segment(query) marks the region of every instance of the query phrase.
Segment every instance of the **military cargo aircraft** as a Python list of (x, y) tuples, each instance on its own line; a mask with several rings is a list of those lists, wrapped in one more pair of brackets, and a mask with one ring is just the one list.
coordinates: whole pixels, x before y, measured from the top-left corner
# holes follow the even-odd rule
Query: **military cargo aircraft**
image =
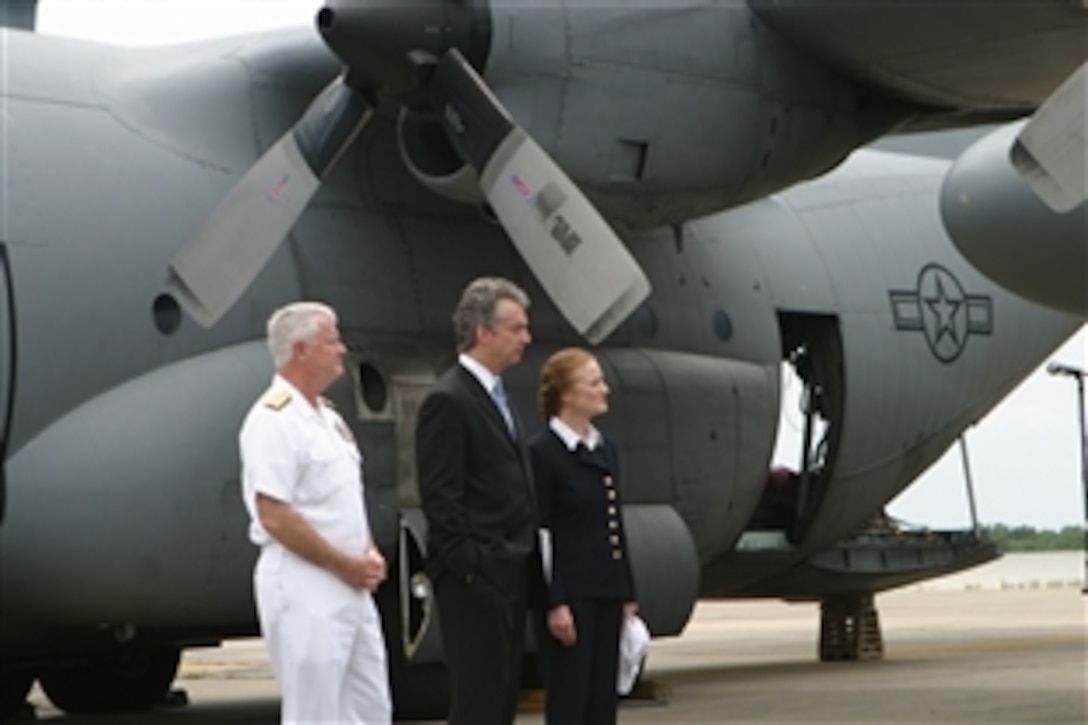
[[(1088, 10), (1082, 2), (714, 1), (328, 0), (315, 27), (160, 48), (120, 48), (8, 29), (3, 36), (0, 171), (0, 428), (4, 456), (0, 545), (2, 708), (10, 714), (37, 679), (57, 706), (72, 713), (148, 708), (168, 692), (182, 649), (257, 634), (250, 579), (256, 551), (249, 543), (238, 487), (237, 428), (273, 372), (262, 331), (270, 310), (291, 299), (320, 298), (339, 310), (351, 373), (330, 392), (362, 443), (371, 523), (394, 574), (379, 593), (399, 715), (441, 715), (446, 692), (429, 586), (421, 571), (424, 526), (414, 474), (413, 431), (417, 406), (432, 380), (455, 358), (448, 316), (463, 285), (478, 275), (506, 275), (531, 292), (534, 345), (506, 383), (524, 418), (532, 419), (536, 370), (549, 351), (568, 344), (594, 344), (613, 390), (612, 411), (602, 423), (619, 444), (627, 502), (625, 514), (643, 614), (655, 635), (680, 633), (698, 597), (778, 597), (865, 608), (877, 592), (988, 560), (994, 548), (968, 533), (913, 537), (866, 524), (1084, 322), (1074, 300), (1085, 247), (1083, 189), (1046, 147), (1077, 151), (1076, 104), (1066, 100), (1084, 60)], [(954, 162), (856, 149), (887, 133), (1007, 121)], [(806, 425), (796, 471), (770, 471), (785, 361), (805, 383)], [(998, 258), (1011, 249), (1042, 265), (1043, 275), (1023, 280), (1006, 267), (995, 284), (965, 258), (985, 269), (992, 191), (1035, 224), (1003, 236)], [(1052, 250), (1036, 261), (1030, 244)]]

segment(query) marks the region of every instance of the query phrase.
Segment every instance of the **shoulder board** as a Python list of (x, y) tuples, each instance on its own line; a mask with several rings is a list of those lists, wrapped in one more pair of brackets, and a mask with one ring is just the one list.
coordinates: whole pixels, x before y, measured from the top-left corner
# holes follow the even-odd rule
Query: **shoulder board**
[(282, 410), (290, 401), (293, 394), (289, 391), (280, 389), (271, 392), (266, 395), (262, 401), (264, 406), (276, 411)]

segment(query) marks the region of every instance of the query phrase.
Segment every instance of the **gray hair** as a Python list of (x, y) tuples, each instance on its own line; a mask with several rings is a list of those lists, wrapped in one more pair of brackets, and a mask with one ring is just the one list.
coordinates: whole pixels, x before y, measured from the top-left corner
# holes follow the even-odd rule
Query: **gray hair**
[(503, 278), (493, 277), (481, 277), (472, 281), (465, 289), (452, 318), (457, 349), (462, 353), (473, 347), (476, 341), (475, 332), (479, 324), (491, 330), (496, 320), (495, 311), (500, 299), (509, 299), (527, 310), (530, 304), (527, 294), (512, 282)]
[(267, 338), (268, 346), (277, 370), (290, 360), (295, 343), (310, 341), (318, 331), (318, 316), (325, 316), (336, 325), (337, 319), (335, 311), (327, 305), (319, 302), (302, 301), (289, 304), (275, 311), (267, 322)]

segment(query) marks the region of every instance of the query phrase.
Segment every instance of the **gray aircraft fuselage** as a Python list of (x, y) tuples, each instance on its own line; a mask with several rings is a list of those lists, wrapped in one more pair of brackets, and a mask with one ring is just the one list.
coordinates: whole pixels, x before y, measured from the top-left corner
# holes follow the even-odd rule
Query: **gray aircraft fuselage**
[[(49, 660), (135, 641), (198, 644), (256, 632), (250, 578), (254, 555), (239, 494), (236, 436), (242, 417), (273, 374), (262, 326), (274, 307), (297, 298), (318, 298), (338, 309), (349, 371), (330, 391), (364, 450), (368, 503), (378, 541), (393, 562), (420, 533), (413, 446), (415, 410), (428, 386), (455, 358), (449, 315), (464, 284), (481, 274), (510, 277), (530, 292), (533, 346), (506, 384), (523, 419), (540, 426), (534, 403), (538, 365), (557, 347), (582, 343), (513, 251), (502, 229), (478, 207), (443, 197), (443, 182), (407, 168), (398, 135), (397, 109), (386, 104), (325, 183), (284, 244), (237, 305), (211, 330), (192, 323), (166, 291), (166, 269), (173, 255), (246, 168), (285, 131), (340, 67), (319, 41), (304, 33), (283, 32), (168, 49), (122, 49), (10, 31), (5, 38), (0, 195), (0, 393), (5, 451), (3, 520), (0, 529), (3, 653), (9, 661)], [(668, 66), (668, 53), (648, 53), (644, 69), (586, 61), (577, 75), (552, 84), (548, 56), (499, 33), (492, 84), (513, 112), (605, 212), (653, 284), (651, 297), (596, 350), (612, 389), (611, 410), (599, 423), (618, 444), (640, 591), (680, 592), (648, 602), (644, 609), (657, 635), (680, 631), (696, 596), (820, 596), (821, 591), (789, 576), (792, 567), (849, 536), (914, 480), (1080, 326), (1081, 320), (1018, 299), (971, 268), (947, 237), (937, 204), (949, 162), (861, 150), (824, 178), (809, 181), (906, 116), (902, 105), (819, 66), (791, 74), (796, 52), (773, 35), (747, 36), (748, 9), (724, 16), (744, 52), (705, 59), (699, 73)], [(766, 556), (750, 556), (737, 545), (754, 524), (767, 483), (781, 401), (780, 369), (791, 356), (812, 393), (822, 428), (808, 449), (808, 497), (786, 546)], [(627, 53), (648, 29), (643, 24), (596, 53)], [(701, 32), (695, 16), (668, 16), (675, 34)], [(777, 129), (788, 137), (752, 143), (754, 127)], [(875, 577), (873, 591), (901, 582)]]

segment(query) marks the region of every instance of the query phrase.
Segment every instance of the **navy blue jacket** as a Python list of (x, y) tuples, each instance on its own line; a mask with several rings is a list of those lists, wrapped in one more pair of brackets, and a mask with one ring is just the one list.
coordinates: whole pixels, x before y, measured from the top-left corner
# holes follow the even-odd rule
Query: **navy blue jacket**
[(635, 591), (621, 512), (617, 454), (614, 444), (606, 438), (593, 452), (581, 444), (572, 452), (549, 427), (532, 436), (529, 443), (541, 527), (550, 530), (552, 545), (552, 580), (548, 588), (549, 607), (578, 600), (601, 599), (635, 600)]

